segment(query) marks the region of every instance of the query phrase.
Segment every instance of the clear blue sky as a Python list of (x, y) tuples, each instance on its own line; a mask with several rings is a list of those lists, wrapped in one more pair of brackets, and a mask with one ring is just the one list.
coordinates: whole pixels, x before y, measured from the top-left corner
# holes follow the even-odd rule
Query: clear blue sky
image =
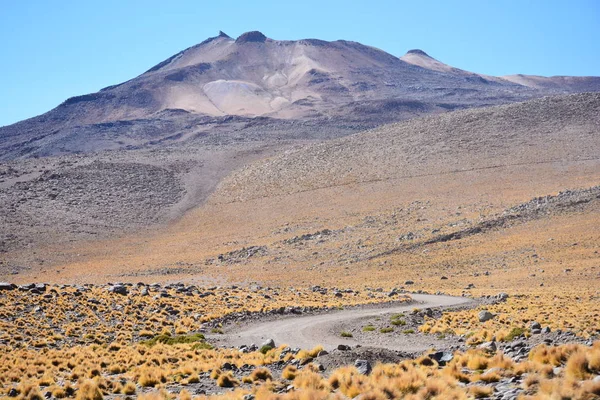
[(355, 1), (305, 0), (295, 1), (145, 0), (34, 0), (22, 1), (0, 0), (0, 126), (43, 113), (72, 96), (96, 91), (103, 87), (121, 82), (138, 75), (164, 59), (223, 30), (233, 37), (250, 30), (259, 30), (272, 39), (320, 38), (325, 40), (348, 39), (375, 46), (399, 57), (411, 48), (420, 48), (441, 61), (463, 69), (494, 75), (519, 73), (545, 75), (600, 75), (600, 0), (557, 0), (400, 1)]

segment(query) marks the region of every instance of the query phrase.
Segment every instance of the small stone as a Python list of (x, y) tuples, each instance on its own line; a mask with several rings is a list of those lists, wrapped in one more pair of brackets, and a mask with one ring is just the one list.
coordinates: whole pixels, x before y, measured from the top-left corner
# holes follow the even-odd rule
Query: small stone
[(478, 348), (483, 350), (487, 352), (494, 353), (497, 351), (497, 346), (495, 342), (493, 341), (489, 341), (491, 342), (486, 342), (479, 345)]
[(269, 339), (263, 343), (261, 347), (263, 347), (267, 346), (273, 348), (275, 348), (275, 341), (273, 339)]
[(346, 351), (350, 350), (350, 346), (343, 344), (339, 344), (337, 347), (338, 350), (342, 351)]
[(454, 355), (450, 352), (440, 351), (438, 352), (432, 353), (428, 355), (429, 358), (436, 361), (440, 366), (444, 366), (448, 362), (452, 360)]
[(360, 374), (367, 375), (371, 374), (372, 369), (371, 365), (368, 360), (356, 360), (354, 364)]
[(508, 299), (509, 295), (506, 293), (502, 292), (497, 295), (497, 299), (501, 301), (506, 301)]

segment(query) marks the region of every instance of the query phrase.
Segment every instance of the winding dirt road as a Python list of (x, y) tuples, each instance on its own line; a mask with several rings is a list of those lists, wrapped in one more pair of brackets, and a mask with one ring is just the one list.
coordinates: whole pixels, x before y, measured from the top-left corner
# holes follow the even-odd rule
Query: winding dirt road
[(435, 339), (428, 335), (401, 335), (394, 337), (392, 341), (378, 342), (360, 342), (353, 338), (340, 338), (340, 326), (349, 326), (360, 324), (362, 319), (388, 314), (405, 312), (416, 308), (432, 308), (437, 307), (446, 308), (455, 306), (476, 304), (473, 300), (468, 298), (437, 295), (411, 294), (413, 301), (406, 303), (401, 303), (397, 306), (387, 306), (379, 308), (367, 308), (336, 311), (324, 314), (289, 317), (284, 317), (277, 320), (258, 322), (245, 326), (232, 328), (230, 332), (215, 338), (220, 344), (232, 346), (255, 343), (259, 345), (268, 339), (273, 339), (277, 345), (284, 343), (292, 347), (309, 349), (321, 344), (326, 350), (332, 350), (340, 344), (369, 346), (402, 351), (415, 351), (424, 350), (435, 344)]

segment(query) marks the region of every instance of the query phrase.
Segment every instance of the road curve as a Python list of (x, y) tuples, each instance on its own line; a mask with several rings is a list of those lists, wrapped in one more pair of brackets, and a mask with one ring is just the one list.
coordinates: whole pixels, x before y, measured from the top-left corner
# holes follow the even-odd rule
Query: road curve
[(321, 344), (326, 350), (334, 349), (340, 343), (351, 345), (360, 344), (364, 346), (391, 348), (395, 350), (415, 350), (427, 347), (425, 342), (422, 346), (414, 341), (420, 337), (429, 343), (430, 339), (415, 335), (405, 343), (384, 344), (362, 343), (352, 338), (342, 339), (334, 329), (335, 325), (352, 323), (356, 320), (391, 313), (399, 313), (417, 308), (431, 308), (438, 307), (445, 308), (454, 306), (475, 304), (470, 298), (437, 295), (411, 294), (413, 301), (406, 303), (400, 303), (396, 306), (386, 306), (379, 308), (366, 308), (342, 310), (323, 314), (288, 317), (284, 317), (277, 320), (257, 322), (246, 326), (232, 328), (226, 334), (213, 337), (222, 345), (237, 346), (254, 343), (259, 345), (268, 339), (273, 339), (277, 345), (284, 343), (292, 347), (309, 349)]

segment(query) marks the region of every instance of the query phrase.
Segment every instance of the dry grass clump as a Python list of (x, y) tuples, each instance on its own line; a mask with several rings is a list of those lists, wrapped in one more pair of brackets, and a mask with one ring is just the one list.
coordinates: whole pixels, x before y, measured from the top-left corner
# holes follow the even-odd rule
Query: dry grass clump
[(490, 396), (493, 392), (493, 388), (484, 386), (472, 386), (468, 388), (468, 393), (472, 396), (477, 399), (482, 398), (486, 398)]
[(301, 350), (296, 354), (296, 358), (301, 360), (305, 359), (314, 358), (322, 351), (323, 351), (323, 347), (321, 346), (316, 346), (316, 347), (310, 350)]
[(77, 392), (76, 400), (102, 400), (103, 398), (102, 392), (100, 390), (96, 381), (92, 380), (85, 380), (80, 386)]
[(229, 372), (222, 373), (218, 376), (216, 384), (220, 387), (227, 388), (233, 387), (239, 385), (239, 381), (234, 377), (232, 373), (228, 371)]
[(298, 369), (293, 365), (288, 365), (283, 369), (282, 374), (282, 378), (287, 380), (291, 380), (295, 379)]
[(272, 380), (273, 378), (271, 371), (267, 368), (262, 367), (264, 368), (258, 368), (253, 371), (249, 376), (252, 382), (263, 381)]

